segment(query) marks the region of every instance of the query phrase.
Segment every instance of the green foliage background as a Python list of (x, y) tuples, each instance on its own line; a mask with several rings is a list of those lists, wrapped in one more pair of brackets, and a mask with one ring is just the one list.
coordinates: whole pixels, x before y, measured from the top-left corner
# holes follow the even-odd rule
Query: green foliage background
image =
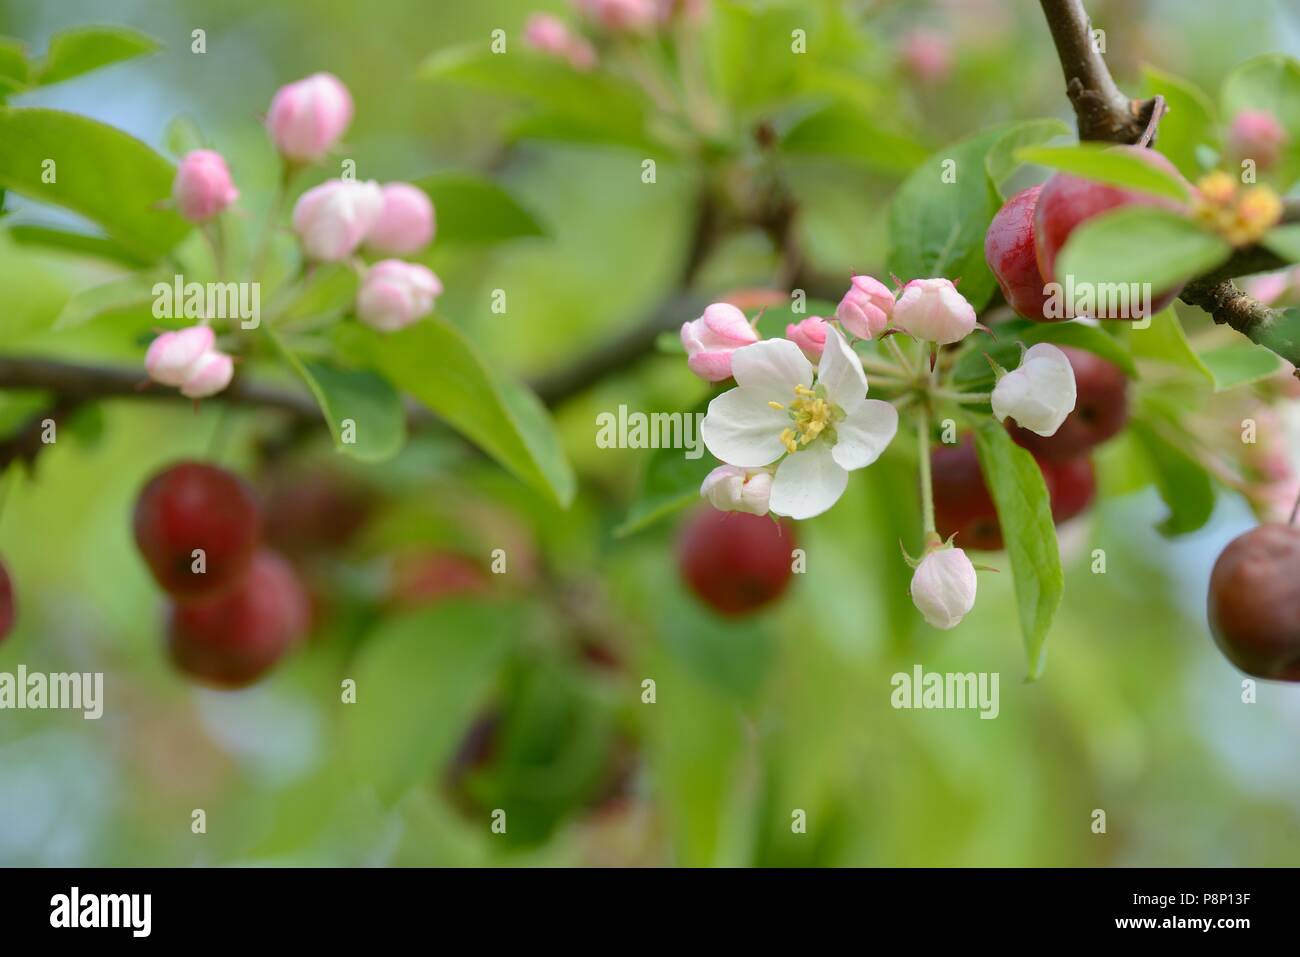
[[(0, 712), (0, 864), (187, 864), (1180, 865), (1295, 864), (1300, 831), (1300, 691), (1261, 685), (1258, 704), (1242, 705), (1240, 677), (1215, 651), (1205, 630), (1202, 593), (1214, 554), (1249, 518), (1226, 494), (1208, 527), (1172, 544), (1153, 531), (1167, 512), (1153, 491), (1128, 492), (1132, 439), (1118, 441), (1100, 459), (1106, 497), (1090, 518), (1064, 532), (1065, 589), (1041, 680), (1028, 684), (1009, 573), (982, 575), (977, 609), (955, 632), (928, 630), (911, 609), (897, 543), (916, 539), (913, 451), (899, 447), (854, 481), (834, 511), (799, 528), (809, 567), (779, 606), (742, 624), (721, 623), (694, 603), (677, 579), (673, 520), (618, 538), (647, 452), (596, 448), (594, 415), (613, 408), (690, 409), (706, 391), (671, 354), (603, 382), (556, 413), (578, 486), (568, 511), (446, 436), (415, 437), (396, 461), (356, 468), (395, 502), (346, 565), (338, 611), (308, 649), (255, 689), (235, 694), (197, 690), (176, 676), (161, 655), (162, 600), (130, 543), (129, 515), (138, 487), (161, 464), (192, 455), (251, 470), (253, 441), (271, 426), (260, 414), (147, 403), (105, 403), (40, 458), (36, 477), (5, 475), (0, 550), (21, 596), (20, 629), (0, 650), (0, 670), (105, 671), (107, 707), (98, 723), (60, 712)], [(276, 86), (321, 68), (341, 76), (357, 101), (346, 150), (366, 178), (415, 180), (442, 169), (491, 168), (550, 235), (487, 247), (458, 244), (445, 220), (430, 260), (449, 289), (439, 307), (496, 367), (528, 378), (638, 320), (672, 286), (689, 228), (694, 191), (686, 169), (665, 160), (653, 188), (639, 183), (641, 151), (527, 140), (503, 152), (500, 127), (520, 112), (510, 99), (415, 77), (426, 55), (506, 28), (514, 43), (532, 3), (504, 0), (451, 3), (254, 2), (0, 3), (0, 31), (41, 50), (53, 30), (93, 22), (129, 24), (164, 41), (163, 52), (23, 98), (102, 119), (162, 149), (169, 120), (186, 113), (229, 159), (249, 216), (260, 222), (276, 166), (258, 119)], [(892, 69), (892, 42), (913, 24), (950, 25), (947, 4), (868, 3), (877, 70), (860, 93), (900, 141), (848, 164), (814, 155), (789, 160), (809, 254), (826, 270), (884, 272), (887, 201), (907, 171), (933, 148), (1005, 121), (1066, 114), (1058, 68), (1035, 2), (1015, 0), (982, 33), (963, 20), (956, 74), (938, 89), (920, 89)], [(1234, 64), (1300, 30), (1300, 20), (1263, 0), (1233, 6), (1205, 2), (1092, 4), (1122, 82), (1136, 90), (1141, 61), (1215, 89)], [(145, 323), (135, 310), (52, 331), (71, 295), (113, 277), (110, 267), (20, 246), (0, 230), (0, 349), (139, 363)], [(532, 559), (497, 599), (375, 615), (355, 602), (382, 556), (415, 542), (486, 550), (505, 537)], [(889, 677), (919, 662), (928, 670), (1001, 673), (1001, 715), (893, 710)], [(775, 257), (757, 234), (734, 241), (700, 282), (713, 289), (766, 282)], [(472, 724), (490, 707), (499, 716), (496, 760), (449, 787), (447, 770)], [(787, 34), (759, 31), (737, 50), (755, 98), (782, 87), (775, 54)], [(841, 4), (740, 4), (783, 20), (815, 15), (833, 38)], [(620, 666), (599, 668), (580, 652), (589, 639), (613, 649)], [(487, 808), (507, 808), (508, 835), (490, 834)], [(0, 416), (17, 423), (32, 407), (6, 395)], [(358, 704), (338, 704), (340, 678), (358, 679)], [(507, 316), (489, 313), (489, 290), (509, 289)], [(189, 53), (190, 30), (207, 29), (208, 54)], [(208, 834), (190, 834), (192, 809), (207, 811)], [(1106, 549), (1107, 574), (1090, 572), (1090, 549)], [(643, 677), (657, 681), (657, 704), (639, 702)], [(808, 834), (791, 834), (793, 808), (808, 812)], [(489, 534), (463, 520), (466, 513), (492, 515)], [(1107, 811), (1107, 834), (1089, 829), (1096, 808)]]

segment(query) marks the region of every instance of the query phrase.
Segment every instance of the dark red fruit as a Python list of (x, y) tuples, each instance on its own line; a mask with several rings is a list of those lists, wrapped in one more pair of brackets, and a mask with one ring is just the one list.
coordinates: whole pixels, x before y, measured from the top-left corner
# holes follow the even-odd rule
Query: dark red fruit
[(1041, 458), (1037, 459), (1049, 493), (1053, 519), (1059, 525), (1083, 513), (1094, 501), (1096, 494), (1095, 468), (1090, 457), (1085, 455), (1070, 459), (1049, 460)]
[(168, 649), (173, 662), (184, 673), (203, 682), (222, 687), (240, 687), (257, 680), (305, 636), (310, 616), (309, 598), (289, 563), (275, 552), (263, 548), (254, 555), (242, 580), (228, 591), (209, 600), (179, 604), (173, 607), (168, 630)]
[(1041, 322), (1065, 321), (1066, 315), (1050, 317), (1045, 308), (1048, 298), (1038, 264), (1034, 235), (1034, 210), (1042, 188), (1041, 184), (1018, 192), (1009, 199), (994, 217), (986, 234), (985, 249), (986, 261), (998, 282), (1004, 297), (1013, 310), (1024, 318)]
[(449, 552), (420, 551), (400, 555), (394, 563), (390, 599), (396, 606), (408, 608), (426, 606), (440, 600), (460, 595), (477, 595), (487, 591), (489, 584), (488, 573), (480, 563), (461, 555)]
[(680, 536), (678, 548), (681, 571), (686, 584), (702, 602), (721, 614), (729, 616), (747, 615), (777, 600), (788, 587), (792, 574), (792, 550), (796, 547), (792, 529), (787, 523), (779, 524), (766, 516), (703, 509), (689, 520)]
[[(1056, 258), (1074, 230), (1082, 223), (1103, 213), (1126, 206), (1141, 205), (1177, 209), (1177, 204), (1165, 198), (1095, 182), (1063, 173), (1056, 173), (1044, 184), (1035, 207), (1033, 227), (1039, 271), (1045, 281), (1066, 284), (1066, 277), (1055, 275)], [(1120, 146), (1113, 149), (1130, 153), (1152, 166), (1180, 177), (1176, 169), (1164, 156), (1152, 150), (1134, 146)], [(1151, 314), (1166, 308), (1181, 291), (1180, 287), (1152, 293)], [(1128, 315), (1119, 315), (1114, 308), (1094, 310), (1097, 319), (1138, 319), (1143, 317), (1133, 314), (1138, 309), (1130, 309)]]
[(265, 535), (267, 542), (286, 554), (296, 557), (307, 557), (317, 553), (336, 551), (351, 543), (370, 517), (373, 504), (367, 491), (339, 473), (320, 469), (305, 472), (275, 475), (267, 486), (265, 513)]
[(12, 582), (5, 566), (0, 562), (0, 641), (4, 640), (12, 629), (16, 613)]
[(1126, 424), (1129, 412), (1126, 375), (1119, 367), (1088, 351), (1063, 347), (1074, 371), (1077, 391), (1076, 406), (1053, 436), (1045, 437), (1014, 425), (1009, 429), (1016, 442), (1040, 458), (1068, 459), (1077, 457), (1115, 436)]
[[(210, 597), (233, 585), (247, 569), (260, 537), (260, 515), (251, 490), (240, 478), (221, 468), (187, 461), (170, 467), (155, 475), (142, 489), (134, 512), (134, 533), (137, 544), (158, 585), (180, 600)], [(203, 550), (203, 572), (195, 573), (196, 550)]]
[(972, 437), (967, 435), (959, 445), (937, 445), (931, 452), (932, 479), (937, 532), (945, 539), (955, 534), (957, 547), (979, 550), (995, 551), (1003, 548), (1003, 538), (994, 503), (985, 483)]
[[(959, 445), (940, 445), (932, 450), (931, 461), (935, 511), (936, 531), (945, 539), (955, 534), (957, 547), (995, 552), (1005, 545), (995, 505), (983, 477), (972, 437), (967, 435)], [(1084, 456), (1066, 460), (1037, 459), (1050, 497), (1053, 520), (1059, 524), (1078, 516), (1092, 504), (1096, 493), (1095, 472), (1090, 458)]]
[(1232, 541), (1218, 559), (1211, 575), (1208, 599), (1208, 617), (1212, 633), (1224, 656), (1243, 672), (1263, 679), (1300, 681), (1300, 527), (1270, 523), (1251, 530)]

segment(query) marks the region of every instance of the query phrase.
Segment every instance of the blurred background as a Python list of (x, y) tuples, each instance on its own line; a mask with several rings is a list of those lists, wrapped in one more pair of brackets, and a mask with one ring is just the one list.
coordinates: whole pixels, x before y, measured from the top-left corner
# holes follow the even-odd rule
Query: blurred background
[[(594, 416), (618, 408), (688, 410), (708, 394), (678, 355), (659, 355), (593, 386), (554, 412), (580, 481), (576, 503), (565, 512), (445, 435), (413, 437), (398, 460), (368, 468), (340, 460), (325, 437), (287, 455), (265, 455), (276, 422), (254, 412), (147, 402), (107, 402), (86, 411), (29, 475), (15, 468), (1, 477), (0, 550), (19, 594), (19, 628), (0, 648), (0, 671), (104, 671), (106, 704), (101, 721), (59, 711), (0, 711), (0, 865), (1266, 865), (1295, 864), (1300, 840), (1300, 689), (1261, 682), (1256, 704), (1242, 704), (1241, 676), (1214, 649), (1203, 618), (1206, 580), (1218, 550), (1254, 519), (1228, 492), (1205, 529), (1172, 543), (1154, 533), (1164, 508), (1151, 490), (1128, 490), (1123, 439), (1100, 458), (1104, 500), (1062, 532), (1067, 584), (1041, 681), (1027, 683), (1009, 574), (981, 576), (978, 608), (955, 632), (928, 629), (911, 608), (897, 542), (917, 528), (913, 464), (902, 450), (854, 477), (837, 508), (795, 530), (809, 563), (782, 600), (751, 619), (723, 620), (701, 606), (680, 581), (676, 540), (687, 512), (631, 535), (617, 537), (649, 452), (597, 448)], [(444, 168), (490, 168), (549, 232), (487, 251), (436, 241), (431, 261), (448, 289), (438, 309), (521, 377), (539, 375), (640, 318), (672, 285), (689, 236), (693, 194), (689, 170), (661, 161), (653, 190), (639, 184), (640, 152), (524, 139), (505, 147), (501, 126), (521, 108), (509, 98), (415, 77), (429, 53), (504, 29), (514, 42), (532, 9), (569, 13), (563, 2), (258, 2), (0, 2), (0, 31), (40, 51), (57, 29), (91, 23), (128, 24), (164, 41), (164, 52), (23, 97), (22, 103), (79, 111), (129, 131), (162, 151), (169, 122), (187, 114), (230, 162), (248, 216), (260, 222), (277, 166), (259, 120), (277, 86), (320, 69), (338, 74), (357, 101), (346, 149), (363, 178), (413, 179)], [(272, 505), (273, 533), (311, 585), (318, 624), (308, 646), (250, 690), (199, 689), (172, 670), (163, 652), (164, 602), (133, 546), (129, 518), (139, 486), (162, 465), (183, 457), (213, 459), (248, 476)], [(803, 4), (863, 23), (869, 91), (919, 156), (994, 122), (1068, 114), (1058, 63), (1035, 0)], [(1215, 90), (1233, 65), (1261, 51), (1300, 52), (1300, 10), (1290, 2), (1090, 2), (1120, 85), (1138, 92), (1144, 63)], [(883, 271), (886, 205), (909, 161), (859, 165), (793, 159), (785, 172), (800, 205), (799, 239), (826, 275)], [(0, 230), (0, 350), (140, 361), (139, 344), (104, 321), (56, 334), (49, 327), (72, 293), (112, 276), (107, 266), (18, 246)], [(1000, 715), (892, 709), (890, 677), (918, 663), (931, 671), (1000, 672)], [(777, 253), (758, 232), (734, 239), (698, 281), (703, 292), (769, 283)], [(14, 424), (32, 410), (22, 396), (0, 396), (0, 423)], [(58, 218), (8, 198), (14, 222)], [(809, 23), (810, 43), (835, 34), (830, 13)], [(510, 288), (508, 315), (490, 313), (489, 290)], [(487, 572), (493, 548), (510, 555), (507, 575)], [(490, 832), (492, 809), (508, 810), (507, 834)], [(344, 678), (357, 680), (357, 704), (339, 702)], [(195, 28), (207, 30), (207, 54), (189, 52)], [(792, 810), (807, 811), (807, 834), (791, 833)], [(1106, 550), (1107, 573), (1090, 571), (1093, 548)], [(191, 833), (193, 809), (206, 810), (207, 833)], [(657, 702), (642, 704), (643, 679), (655, 679)], [(1107, 833), (1092, 833), (1093, 809), (1106, 811)], [(310, 512), (306, 487), (327, 503)], [(758, 45), (748, 71), (765, 72)]]

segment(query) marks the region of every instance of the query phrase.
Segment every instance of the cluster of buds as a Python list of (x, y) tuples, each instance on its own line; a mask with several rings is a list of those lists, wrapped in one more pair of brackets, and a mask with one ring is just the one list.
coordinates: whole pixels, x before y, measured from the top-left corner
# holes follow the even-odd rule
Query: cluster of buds
[[(998, 379), (992, 394), (966, 396), (939, 390), (932, 363), (940, 347), (957, 344), (979, 328), (975, 309), (948, 278), (914, 279), (895, 291), (873, 277), (856, 274), (831, 318), (812, 316), (786, 326), (784, 338), (761, 340), (754, 325), (734, 303), (716, 303), (680, 328), (691, 371), (711, 384), (734, 380), (736, 386), (712, 399), (700, 430), (706, 448), (722, 463), (705, 478), (700, 493), (715, 509), (796, 519), (812, 518), (833, 506), (846, 489), (849, 473), (871, 465), (891, 443), (898, 429), (898, 408), (918, 399), (925, 409), (940, 395), (958, 401), (989, 402), (996, 416), (1042, 436), (1053, 436), (1076, 405), (1076, 384), (1070, 360), (1055, 346), (1040, 343), (1028, 349), (1014, 371), (995, 369)], [(963, 550), (927, 527), (924, 554), (913, 564), (912, 598), (926, 620), (937, 628), (953, 628), (974, 606), (977, 570)], [(897, 333), (922, 345), (912, 360), (892, 341), (892, 360), (881, 357), (866, 361), (852, 346), (858, 340), (884, 340)], [(885, 387), (904, 391), (892, 403), (868, 398), (867, 368), (884, 375)], [(917, 423), (928, 443), (927, 413)], [(924, 481), (923, 494), (933, 495)]]
[(1206, 175), (1198, 182), (1194, 211), (1195, 217), (1209, 228), (1220, 234), (1236, 247), (1254, 244), (1280, 221), (1282, 213), (1282, 203), (1275, 191), (1266, 185), (1257, 185), (1242, 189), (1235, 178), (1221, 170)]
[[(697, 22), (706, 14), (709, 6), (708, 0), (573, 0), (573, 5), (579, 17), (591, 32), (610, 37), (650, 37), (658, 29), (674, 22)], [(597, 51), (588, 39), (561, 19), (549, 13), (535, 12), (528, 17), (524, 29), (524, 43), (539, 52), (566, 62), (575, 70), (585, 72), (594, 69), (599, 61)]]
[(160, 334), (150, 345), (145, 358), (146, 371), (152, 380), (164, 385), (178, 388), (183, 395), (196, 400), (216, 394), (228, 386), (233, 376), (233, 357), (216, 349), (215, 334), (211, 328), (201, 325)]

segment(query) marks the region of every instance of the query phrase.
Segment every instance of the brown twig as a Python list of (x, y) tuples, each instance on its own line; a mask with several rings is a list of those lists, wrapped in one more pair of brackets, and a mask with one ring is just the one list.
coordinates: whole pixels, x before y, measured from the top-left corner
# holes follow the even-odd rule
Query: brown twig
[[(1102, 55), (1093, 43), (1091, 23), (1081, 0), (1040, 0), (1067, 81), (1067, 93), (1075, 109), (1080, 139), (1128, 144), (1151, 143), (1164, 106), (1160, 97), (1138, 102), (1125, 96), (1114, 81)], [(1300, 367), (1300, 340), (1292, 316), (1267, 306), (1246, 295), (1232, 282), (1233, 278), (1281, 268), (1288, 263), (1262, 246), (1250, 246), (1237, 251), (1227, 263), (1210, 273), (1188, 283), (1179, 298), (1203, 309), (1218, 323), (1227, 325)], [(1296, 203), (1287, 203), (1283, 221), (1295, 221), (1300, 215)]]

